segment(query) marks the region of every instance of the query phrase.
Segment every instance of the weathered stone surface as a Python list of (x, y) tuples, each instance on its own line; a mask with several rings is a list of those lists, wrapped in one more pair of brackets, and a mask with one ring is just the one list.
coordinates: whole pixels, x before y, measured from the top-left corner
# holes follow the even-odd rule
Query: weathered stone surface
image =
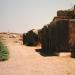
[(38, 43), (38, 36), (37, 32), (34, 32), (37, 30), (31, 30), (29, 31), (25, 34), (24, 32), (23, 37), (23, 44), (25, 44), (29, 46), (37, 45)]

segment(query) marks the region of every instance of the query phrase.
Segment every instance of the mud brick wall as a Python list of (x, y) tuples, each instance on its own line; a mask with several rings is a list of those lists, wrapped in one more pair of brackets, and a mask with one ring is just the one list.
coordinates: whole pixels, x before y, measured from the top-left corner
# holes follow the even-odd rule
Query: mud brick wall
[(74, 11), (64, 10), (66, 11), (60, 10), (58, 11), (57, 12), (57, 16), (65, 17), (65, 19), (74, 19), (75, 17)]
[(50, 53), (58, 51), (61, 52), (59, 51), (64, 51), (64, 52), (68, 51), (69, 47), (69, 20), (58, 20), (60, 21), (52, 22), (47, 26), (44, 26), (41, 32), (41, 39), (42, 37), (41, 42), (42, 48), (45, 53), (47, 52)]
[(71, 43), (75, 43), (75, 20), (71, 19), (69, 22), (70, 26), (70, 32), (69, 30), (70, 36), (70, 41)]
[(33, 33), (33, 30), (28, 31), (26, 34), (23, 34), (23, 44), (28, 45), (26, 46), (31, 46), (39, 44), (38, 43), (38, 33), (37, 35), (34, 31)]
[(57, 34), (56, 39), (57, 43), (57, 47), (59, 51), (68, 51), (69, 45), (69, 20), (60, 20), (56, 22), (56, 36)]

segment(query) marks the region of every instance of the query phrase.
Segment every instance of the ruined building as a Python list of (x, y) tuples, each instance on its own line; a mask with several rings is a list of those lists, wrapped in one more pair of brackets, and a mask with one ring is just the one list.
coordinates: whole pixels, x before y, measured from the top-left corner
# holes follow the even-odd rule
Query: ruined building
[(47, 55), (53, 55), (57, 53), (55, 52), (70, 52), (70, 50), (72, 54), (71, 54), (74, 58), (75, 54), (74, 49), (72, 51), (73, 46), (75, 48), (74, 44), (75, 46), (75, 5), (73, 9), (65, 10), (59, 10), (57, 11), (57, 15), (58, 16), (54, 17), (53, 21), (49, 24), (43, 27), (41, 31), (39, 32), (40, 38), (42, 40), (40, 40), (42, 48), (41, 52)]
[(37, 45), (39, 41), (38, 40), (38, 30), (33, 29), (29, 31), (28, 32), (23, 34), (23, 44), (24, 44), (28, 46), (36, 46)]
[(73, 9), (63, 10), (58, 10), (57, 12), (57, 16), (55, 16), (50, 24), (48, 24), (42, 28), (43, 29), (36, 31), (39, 33), (37, 34), (32, 30), (25, 34), (23, 34), (23, 44), (30, 45), (30, 46), (35, 44), (39, 42), (37, 41), (40, 41), (41, 45), (42, 48), (40, 52), (41, 52), (46, 55), (55, 55), (56, 53), (57, 51), (57, 53), (62, 52), (71, 52), (71, 56), (74, 57), (75, 57), (75, 5)]

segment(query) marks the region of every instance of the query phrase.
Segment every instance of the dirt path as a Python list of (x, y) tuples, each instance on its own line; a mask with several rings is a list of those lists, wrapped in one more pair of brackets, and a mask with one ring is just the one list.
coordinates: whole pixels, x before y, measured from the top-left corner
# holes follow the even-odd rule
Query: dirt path
[(24, 46), (18, 43), (13, 43), (7, 42), (7, 46), (8, 46), (10, 52), (10, 56), (9, 60), (8, 60), (4, 62), (0, 62), (0, 75), (75, 75), (75, 59), (73, 59), (69, 57), (55, 57), (57, 56), (49, 57), (44, 57), (39, 54), (40, 53), (35, 52), (35, 49), (39, 47), (30, 47)]

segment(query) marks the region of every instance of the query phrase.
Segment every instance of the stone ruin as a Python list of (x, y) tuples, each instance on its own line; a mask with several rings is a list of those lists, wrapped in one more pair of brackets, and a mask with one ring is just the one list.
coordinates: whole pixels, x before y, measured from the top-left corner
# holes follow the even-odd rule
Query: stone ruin
[[(41, 52), (47, 55), (55, 55), (60, 52), (70, 52), (71, 50), (71, 56), (75, 56), (75, 52), (74, 51), (75, 46), (74, 46), (75, 44), (75, 5), (73, 10), (68, 9), (70, 10), (59, 10), (57, 11), (57, 15), (58, 16), (54, 17), (53, 21), (49, 24), (43, 27), (41, 31), (39, 32), (40, 38), (42, 40), (40, 40), (42, 48)], [(74, 48), (72, 49), (73, 46)]]
[(23, 34), (23, 44), (27, 45), (28, 46), (36, 46), (38, 43), (38, 31), (34, 29), (33, 29), (29, 31), (28, 32)]
[[(23, 35), (23, 44), (27, 44), (28, 45), (28, 43), (26, 43), (27, 38), (28, 39), (33, 40), (33, 38), (35, 41), (31, 43), (29, 41), (30, 45), (34, 45), (34, 43), (40, 41), (42, 49), (41, 48), (40, 52), (46, 55), (56, 55), (57, 53), (57, 56), (59, 52), (71, 52), (71, 56), (74, 57), (75, 57), (75, 50), (74, 52), (75, 48), (75, 5), (73, 9), (63, 10), (58, 10), (57, 12), (57, 16), (55, 16), (51, 23), (46, 25), (47, 26), (45, 26), (40, 30), (38, 30), (38, 34), (36, 36), (37, 38), (37, 40), (34, 39), (36, 37), (32, 37), (36, 34), (33, 34), (33, 32), (28, 32), (28, 33)], [(29, 34), (30, 33), (30, 35), (26, 35)]]

